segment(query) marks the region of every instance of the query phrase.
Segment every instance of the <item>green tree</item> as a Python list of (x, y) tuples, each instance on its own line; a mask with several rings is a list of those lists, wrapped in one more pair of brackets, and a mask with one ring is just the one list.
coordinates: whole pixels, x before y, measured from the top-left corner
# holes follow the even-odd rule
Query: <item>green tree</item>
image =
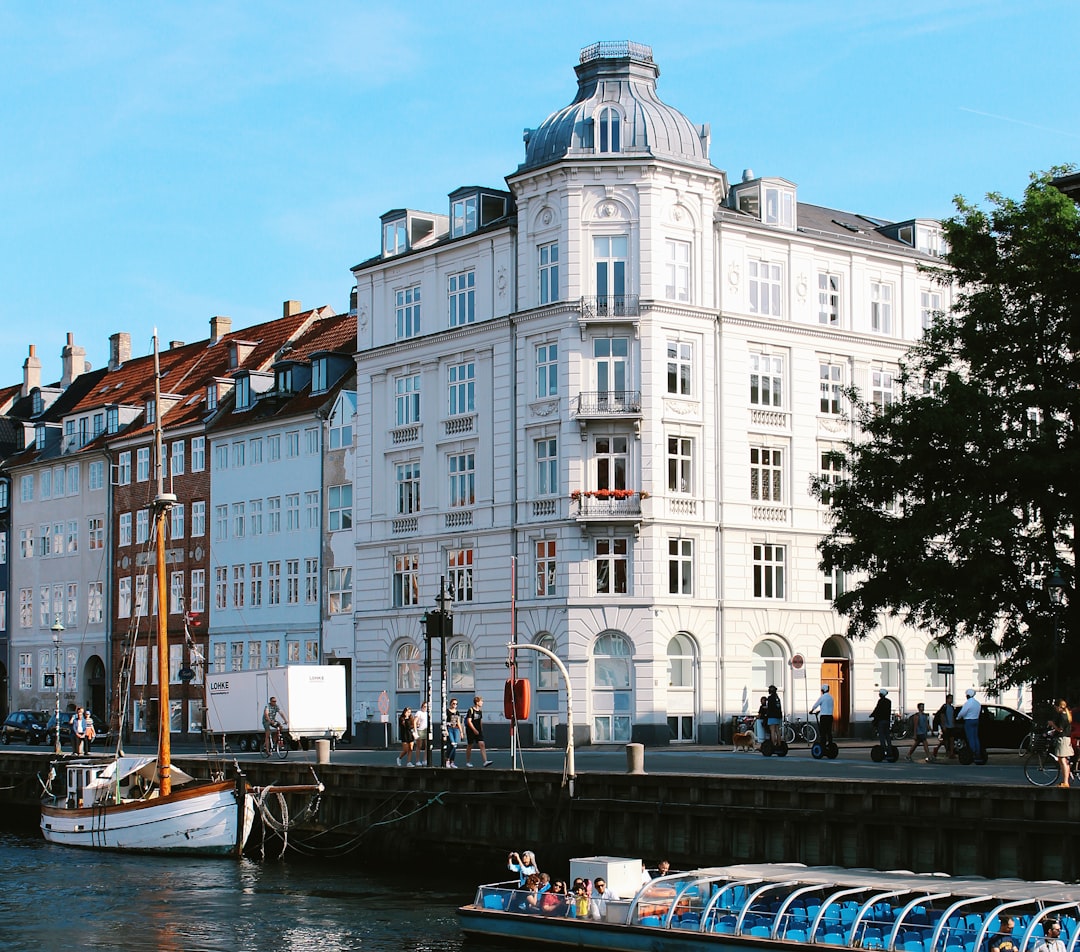
[[(832, 529), (819, 545), (824, 571), (839, 569), (854, 580), (834, 604), (847, 619), (849, 637), (865, 637), (876, 629), (883, 614), (898, 617), (949, 645), (964, 636), (975, 639), (981, 652), (999, 654), (996, 688), (1033, 681), (1039, 698), (1080, 684), (1080, 652), (1074, 624), (1076, 525), (1080, 494), (1080, 406), (1080, 216), (1077, 205), (1052, 183), (1065, 169), (1032, 176), (1021, 202), (991, 193), (987, 212), (957, 197), (957, 214), (945, 223), (948, 267), (934, 270), (935, 280), (957, 282), (955, 308), (941, 315), (905, 359), (899, 375), (899, 397), (888, 407), (871, 403), (854, 390), (849, 395), (862, 434), (837, 455), (845, 474), (835, 486), (815, 479), (811, 490), (831, 507)], [(1064, 605), (1054, 606), (1045, 579), (1055, 569), (1063, 583)]]

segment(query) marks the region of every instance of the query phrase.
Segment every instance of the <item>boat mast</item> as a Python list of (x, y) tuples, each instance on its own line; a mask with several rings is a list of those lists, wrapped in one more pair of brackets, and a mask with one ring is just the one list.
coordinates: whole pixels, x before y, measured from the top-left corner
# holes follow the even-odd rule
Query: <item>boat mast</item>
[(171, 792), (171, 757), (168, 632), (167, 627), (168, 612), (165, 549), (166, 517), (176, 501), (176, 494), (164, 492), (163, 455), (163, 438), (161, 421), (160, 374), (157, 331), (155, 327), (153, 341), (154, 353), (154, 465), (156, 472), (156, 495), (154, 500), (156, 556), (157, 620), (157, 664), (159, 688), (158, 729), (158, 752), (159, 796), (168, 796)]

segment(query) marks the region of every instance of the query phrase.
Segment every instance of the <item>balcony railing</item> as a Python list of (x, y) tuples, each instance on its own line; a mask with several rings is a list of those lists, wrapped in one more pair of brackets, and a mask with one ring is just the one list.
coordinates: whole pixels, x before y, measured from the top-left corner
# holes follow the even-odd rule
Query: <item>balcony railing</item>
[(595, 296), (583, 296), (580, 300), (580, 312), (582, 320), (589, 320), (593, 319), (602, 320), (620, 319), (639, 316), (639, 294), (610, 294)]
[(571, 495), (572, 507), (572, 515), (579, 520), (636, 520), (640, 518), (642, 509), (641, 504), (643, 494), (635, 491), (619, 490), (603, 491), (605, 490), (575, 493)]
[(415, 423), (396, 427), (391, 429), (391, 439), (393, 445), (399, 445), (416, 442), (420, 441), (421, 430), (420, 423)]
[(576, 416), (606, 417), (611, 416), (639, 416), (641, 412), (641, 391), (617, 390), (608, 390), (595, 392), (579, 392)]

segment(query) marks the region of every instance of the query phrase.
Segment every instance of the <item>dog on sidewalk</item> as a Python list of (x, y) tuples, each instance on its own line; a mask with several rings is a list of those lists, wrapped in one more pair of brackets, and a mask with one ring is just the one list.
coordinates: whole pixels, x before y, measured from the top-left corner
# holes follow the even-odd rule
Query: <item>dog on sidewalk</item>
[(733, 744), (735, 750), (751, 751), (754, 749), (755, 741), (753, 731), (747, 731), (745, 732), (735, 732), (733, 735)]

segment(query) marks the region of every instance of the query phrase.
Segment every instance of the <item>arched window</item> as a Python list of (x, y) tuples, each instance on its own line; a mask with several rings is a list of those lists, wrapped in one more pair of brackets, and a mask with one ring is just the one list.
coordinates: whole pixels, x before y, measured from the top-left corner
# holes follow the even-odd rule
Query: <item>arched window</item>
[(630, 687), (630, 665), (632, 650), (629, 642), (622, 634), (606, 633), (597, 639), (593, 649), (594, 661), (594, 674), (593, 683), (595, 688), (625, 689)]
[(776, 685), (783, 694), (784, 684), (784, 653), (781, 645), (774, 641), (766, 639), (757, 643), (753, 650), (752, 691), (756, 694), (762, 695), (766, 693), (769, 686)]
[(694, 684), (694, 646), (692, 641), (686, 634), (680, 633), (670, 639), (667, 647), (669, 688), (692, 688)]
[(422, 676), (422, 667), (421, 654), (418, 648), (412, 643), (405, 643), (398, 648), (396, 654), (396, 687), (398, 691), (414, 691), (419, 690)]
[[(901, 670), (901, 655), (899, 646), (893, 638), (882, 638), (875, 647), (875, 655), (876, 659), (875, 674), (878, 685), (895, 693), (899, 690)], [(899, 698), (894, 698), (894, 705), (900, 705)]]
[(983, 690), (987, 686), (995, 674), (996, 668), (996, 657), (992, 654), (985, 654), (977, 650), (974, 652), (974, 682), (976, 687)]
[[(536, 651), (537, 662), (536, 677), (536, 684), (537, 690), (557, 690), (559, 686), (559, 672), (553, 660)], [(536, 644), (556, 654), (556, 642), (554, 636), (549, 633), (544, 633), (537, 638)]]
[(458, 641), (451, 645), (449, 653), (449, 690), (454, 691), (474, 691), (474, 676), (473, 653), (471, 644), (466, 641)]
[(600, 112), (599, 121), (599, 152), (604, 153), (620, 152), (620, 114), (615, 108), (605, 108)]
[(938, 673), (938, 663), (947, 663), (952, 660), (950, 651), (947, 647), (931, 641), (925, 649), (926, 666), (925, 671), (925, 688), (945, 690), (947, 686), (948, 675)]
[(598, 637), (593, 647), (592, 693), (593, 721), (593, 740), (600, 743), (609, 742), (629, 742), (631, 735), (631, 718), (632, 704), (631, 677), (632, 645), (626, 637), (619, 633), (607, 632)]

